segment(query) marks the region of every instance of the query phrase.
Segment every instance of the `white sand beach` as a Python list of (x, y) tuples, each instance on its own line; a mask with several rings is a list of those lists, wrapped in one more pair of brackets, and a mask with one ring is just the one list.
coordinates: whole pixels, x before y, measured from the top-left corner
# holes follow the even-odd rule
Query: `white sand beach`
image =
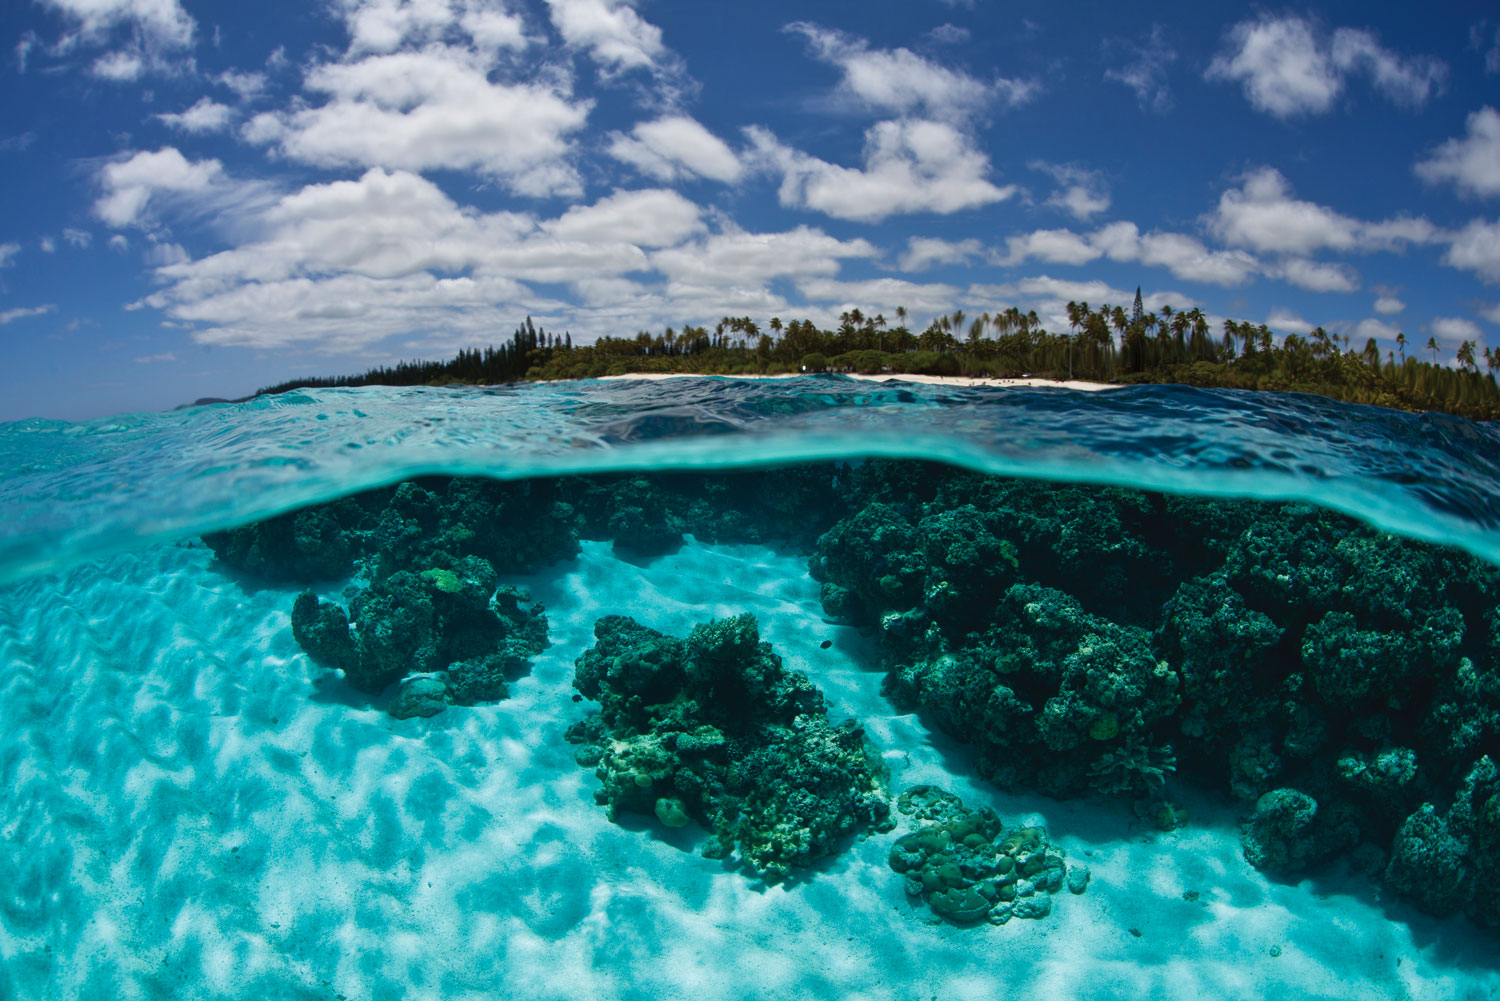
[[(962, 387), (975, 386), (1010, 387), (1050, 387), (1084, 391), (1095, 391), (1122, 388), (1111, 384), (1077, 380), (1057, 380), (1041, 378), (980, 378), (956, 376), (940, 376), (900, 373), (866, 374), (842, 373), (851, 378), (876, 382), (907, 382), (920, 384)], [(750, 375), (715, 375), (707, 376), (688, 373), (636, 373), (601, 377), (601, 380), (660, 380), (686, 378), (714, 378), (768, 380), (799, 378), (798, 374)]]
[[(11, 589), (0, 603), (0, 832), (0, 998), (262, 998), (432, 1001), (722, 999), (1189, 1001), (1236, 999), (1477, 999), (1500, 997), (1500, 964), (1490, 940), (1462, 921), (1437, 922), (1378, 900), (1368, 883), (1331, 878), (1291, 885), (1270, 882), (1241, 858), (1233, 809), (1186, 797), (1194, 822), (1169, 835), (1141, 826), (1124, 805), (1005, 795), (974, 777), (966, 749), (886, 702), (867, 642), (853, 630), (825, 621), (803, 559), (754, 547), (688, 544), (677, 553), (637, 562), (617, 558), (606, 543), (586, 543), (579, 559), (524, 581), (547, 606), (553, 644), (503, 703), (399, 721), (301, 653), (287, 628), (293, 590), (249, 586), (220, 572), (202, 547), (161, 547)], [(572, 668), (601, 614), (622, 612), (680, 636), (698, 621), (749, 610), (790, 667), (806, 671), (829, 697), (834, 718), (861, 717), (899, 788), (934, 782), (1015, 822), (1041, 823), (1094, 880), (1083, 896), (1060, 895), (1049, 918), (962, 929), (933, 922), (885, 863), (894, 834), (871, 836), (796, 884), (769, 887), (695, 853), (701, 830), (668, 830), (649, 817), (613, 825), (593, 800), (596, 778), (575, 763), (562, 731), (590, 708), (572, 700)]]

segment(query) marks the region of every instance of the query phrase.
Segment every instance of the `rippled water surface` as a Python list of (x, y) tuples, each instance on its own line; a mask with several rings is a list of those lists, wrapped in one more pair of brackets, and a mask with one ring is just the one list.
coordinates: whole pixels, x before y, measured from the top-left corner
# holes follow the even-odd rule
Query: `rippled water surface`
[(478, 474), (509, 478), (625, 468), (717, 468), (821, 458), (882, 455), (939, 459), (990, 472), (1222, 495), (1307, 499), (1369, 520), (1391, 530), (1456, 545), (1500, 562), (1500, 429), (1449, 417), (1347, 405), (1313, 396), (1146, 386), (1087, 393), (1049, 388), (960, 388), (861, 381), (837, 376), (778, 380), (690, 379), (529, 384), (493, 388), (305, 390), (253, 401), (80, 423), (29, 421), (0, 426), (0, 580), (260, 517), (359, 489), (426, 473)]

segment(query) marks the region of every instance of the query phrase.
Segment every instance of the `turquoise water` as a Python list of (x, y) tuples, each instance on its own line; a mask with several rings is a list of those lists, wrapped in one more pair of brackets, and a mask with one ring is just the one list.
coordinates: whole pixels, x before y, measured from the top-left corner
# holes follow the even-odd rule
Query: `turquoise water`
[[(1411, 596), (1412, 622), (1370, 622), (1402, 604), (1340, 577), (1350, 612), (1245, 611), (1218, 644), (1246, 643), (1272, 661), (1299, 653), (1248, 638), (1255, 613), (1312, 636), (1358, 613), (1353, 638), (1407, 666), (1390, 705), (1427, 685), (1384, 637), (1421, 647), (1449, 606), (1425, 610), (1428, 592), (1443, 591), (1472, 623), (1460, 647), (1433, 646), (1446, 671), (1495, 673), (1482, 630), (1491, 570), (1297, 507), (1178, 506), (1095, 490), (1110, 485), (1216, 498), (1309, 501), (1377, 527), (1500, 562), (1500, 442), (1493, 427), (1288, 396), (1143, 387), (1088, 394), (1054, 389), (953, 389), (822, 378), (781, 381), (592, 382), (479, 390), (330, 390), (77, 425), (32, 421), (0, 427), (0, 720), (0, 998), (901, 998), (1500, 997), (1493, 929), (1452, 909), (1448, 917), (1337, 859), (1277, 873), (1248, 863), (1240, 826), (1260, 805), (1194, 773), (1190, 724), (1166, 715), (1132, 723), (1129, 697), (1088, 726), (1101, 751), (1133, 733), (1173, 734), (1179, 750), (1166, 782), (1102, 796), (1103, 769), (1009, 776), (996, 735), (970, 732), (967, 711), (934, 695), (975, 647), (962, 633), (1048, 603), (1082, 624), (1067, 668), (1104, 671), (1144, 642), (1192, 688), (1189, 642), (1149, 612), (1177, 587), (1220, 574), (1240, 593), (1299, 573), (1311, 556), (1231, 543), (1196, 554), (1152, 536), (1153, 516), (1194, 512), (1205, 538), (1264, 540), (1268, 524), (1337, 538), (1342, 567), (1367, 557), (1369, 577)], [(867, 823), (783, 880), (704, 854), (714, 820), (698, 812), (679, 828), (645, 806), (610, 817), (587, 748), (568, 738), (602, 694), (577, 682), (601, 616), (628, 615), (669, 638), (749, 611), (788, 672), (803, 672), (837, 720), (856, 718), (889, 794), (930, 783), (996, 813), (1007, 832), (1043, 828), (1069, 868), (1091, 874), (1084, 893), (1054, 892), (1045, 918), (957, 926), (891, 869), (892, 839), (920, 832), (919, 818), (893, 810), (894, 832)], [(377, 494), (343, 519), (359, 549), (339, 574), (276, 579), (269, 548), (229, 550), (210, 533), (411, 478), (473, 475), (523, 481), (485, 510), (510, 520), (486, 552), (501, 583), (544, 605), (549, 645), (507, 674), (508, 697), (450, 705), (429, 718), (392, 714), (393, 686), (362, 692), (294, 636), (293, 602), (304, 588), (357, 619), (360, 598), (392, 585), (389, 512), (407, 495)], [(1075, 495), (946, 478), (931, 467), (866, 466), (827, 477), (836, 491), (870, 493), (808, 518), (820, 541), (785, 541), (765, 515), (807, 502), (781, 478), (678, 489), (657, 474), (879, 457), (935, 460), (990, 474), (1090, 485)], [(1124, 511), (1147, 503), (1134, 568), (1173, 554), (1173, 570), (1116, 582), (1084, 578), (1108, 561), (1109, 541), (1040, 536), (988, 539), (954, 504), (985, 497), (999, 510), (1089, 511), (1096, 496)], [(942, 587), (901, 592), (899, 562), (925, 552), (957, 586), (964, 571), (994, 577), (994, 611), (954, 613)], [(417, 540), (406, 598), (439, 603), (472, 568)], [(860, 562), (881, 504), (904, 511), (917, 547)], [(1419, 738), (1373, 716), (1341, 733), (1357, 757)], [(1378, 703), (1356, 657), (1353, 682), (1303, 699), (1313, 710)], [(1483, 733), (1453, 777), (1416, 780), (1400, 816), (1440, 789), (1446, 798), (1497, 735)], [(577, 517), (581, 542), (557, 560), (515, 556), (560, 523)], [(594, 492), (541, 477), (649, 470), (647, 488), (609, 478)], [(1481, 812), (1463, 847), (1482, 871), (1500, 827)], [(1289, 761), (1281, 781), (1325, 795), (1317, 767)], [(625, 744), (652, 736), (618, 731), (601, 743), (606, 769)], [(1033, 580), (1086, 597), (1078, 611), (1036, 589)], [(913, 601), (942, 628), (907, 630)], [(672, 529), (660, 544), (647, 530), (668, 514)], [(1162, 825), (1164, 803), (1190, 819)], [(715, 503), (746, 515), (715, 522)], [(429, 479), (435, 497), (466, 496)], [(937, 536), (963, 544), (931, 554)], [(1494, 698), (1478, 681), (1468, 702)]]
[(423, 474), (475, 474), (511, 478), (624, 468), (705, 469), (852, 456), (929, 458), (997, 473), (1227, 496), (1301, 498), (1353, 514), (1393, 531), (1460, 547), (1500, 562), (1500, 429), (1453, 418), (1339, 404), (1319, 397), (1148, 386), (1084, 393), (1048, 388), (957, 388), (869, 382), (831, 376), (786, 380), (699, 379), (531, 384), (494, 388), (305, 390), (253, 401), (82, 423), (24, 421), (0, 427), (0, 581), (247, 521), (346, 493)]

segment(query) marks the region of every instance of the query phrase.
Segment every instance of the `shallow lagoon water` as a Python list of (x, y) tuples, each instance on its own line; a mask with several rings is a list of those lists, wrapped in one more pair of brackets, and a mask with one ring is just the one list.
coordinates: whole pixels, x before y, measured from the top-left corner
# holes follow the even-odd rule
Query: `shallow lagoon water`
[[(1492, 935), (1463, 919), (1432, 919), (1350, 875), (1268, 880), (1242, 857), (1235, 804), (1183, 789), (1193, 822), (1169, 833), (1140, 822), (1126, 803), (1002, 792), (975, 773), (971, 750), (885, 698), (872, 638), (828, 618), (803, 556), (770, 547), (687, 542), (671, 553), (633, 558), (586, 540), (576, 559), (507, 581), (526, 585), (546, 605), (552, 643), (501, 702), (400, 721), (309, 659), (291, 638), (288, 615), (297, 587), (259, 583), (227, 570), (190, 535), (417, 473), (535, 473), (890, 453), (963, 460), (985, 469), (1211, 492), (1336, 499), (1376, 522), (1490, 553), (1496, 504), (1491, 428), (1370, 412), (1265, 396), (1287, 412), (1226, 423), (1262, 397), (1198, 401), (1179, 391), (1116, 391), (1098, 402), (1046, 389), (1023, 396), (867, 387), (833, 379), (765, 389), (714, 380), (694, 389), (542, 388), (573, 407), (525, 409), (501, 426), (507, 394), (361, 390), (80, 427), (6, 428), (8, 588), (0, 610), (1, 718), (0, 994), (27, 997), (916, 997), (918, 989), (949, 997), (1487, 997), (1500, 996)], [(758, 615), (762, 637), (827, 695), (835, 715), (861, 718), (899, 788), (936, 783), (1015, 822), (1037, 822), (1095, 877), (1083, 896), (1062, 896), (1047, 920), (955, 929), (909, 898), (885, 862), (891, 836), (872, 834), (792, 883), (769, 885), (694, 852), (702, 830), (669, 831), (647, 818), (610, 823), (562, 731), (586, 710), (570, 699), (573, 668), (600, 614), (625, 612), (666, 633), (746, 610)], [(84, 441), (72, 455), (16, 439)], [(594, 433), (576, 433), (581, 409)]]

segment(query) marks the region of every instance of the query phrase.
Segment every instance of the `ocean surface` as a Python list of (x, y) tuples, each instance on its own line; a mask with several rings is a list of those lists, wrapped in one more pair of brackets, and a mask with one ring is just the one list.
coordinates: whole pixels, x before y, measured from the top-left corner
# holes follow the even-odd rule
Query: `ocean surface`
[[(831, 555), (813, 576), (806, 548), (728, 533), (644, 548), (581, 533), (573, 556), (546, 565), (494, 569), (545, 607), (548, 646), (508, 679), (508, 697), (397, 719), (387, 691), (358, 692), (293, 633), (293, 603), (305, 588), (341, 612), (385, 572), (358, 560), (342, 576), (304, 581), (245, 571), (201, 538), (416, 477), (482, 477), (513, 483), (584, 474), (716, 474), (813, 462), (912, 459), (1041, 483), (1316, 506), (1354, 519), (1339, 531), (1378, 547), (1387, 532), (1500, 566), (1500, 428), (1438, 415), (1413, 415), (1304, 396), (1149, 386), (1100, 391), (936, 387), (827, 377), (781, 380), (591, 381), (491, 388), (303, 390), (271, 398), (80, 423), (24, 421), (0, 427), (0, 998), (612, 999), (727, 998), (1500, 998), (1500, 932), (1454, 905), (1447, 914), (1336, 863), (1273, 873), (1248, 863), (1240, 826), (1258, 803), (1167, 772), (1171, 802), (1187, 823), (1151, 823), (1140, 808), (1164, 802), (1155, 780), (1137, 796), (1052, 795), (996, 775), (930, 701), (921, 712), (893, 698), (887, 672), (952, 653), (934, 625), (922, 643), (896, 635), (878, 607), (834, 615)], [(575, 672), (602, 616), (625, 615), (671, 638), (748, 611), (789, 672), (804, 672), (836, 720), (855, 718), (895, 797), (912, 785), (934, 785), (996, 813), (1008, 831), (1038, 829), (1091, 877), (1084, 893), (1055, 892), (1050, 914), (1036, 920), (947, 922), (891, 868), (892, 840), (916, 830), (920, 818), (891, 810), (896, 830), (864, 829), (786, 880), (702, 854), (709, 821), (604, 809), (598, 779), (566, 732), (592, 709)], [(1475, 627), (1443, 657), (1491, 672)], [(1482, 816), (1461, 845), (1474, 858), (1500, 837)], [(1121, 627), (1160, 643), (1162, 625), (1120, 614)], [(1372, 754), (1399, 744), (1389, 727), (1369, 739)], [(439, 560), (426, 592), (450, 591)]]

